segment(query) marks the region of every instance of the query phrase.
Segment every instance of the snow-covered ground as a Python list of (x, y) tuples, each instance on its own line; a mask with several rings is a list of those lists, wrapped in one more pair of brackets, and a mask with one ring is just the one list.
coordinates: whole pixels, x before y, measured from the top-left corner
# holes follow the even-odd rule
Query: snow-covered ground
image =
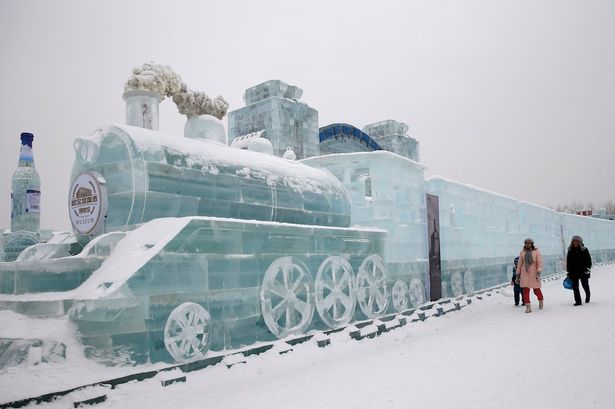
[[(615, 287), (615, 265), (594, 268), (590, 282), (593, 293), (591, 303), (573, 308), (572, 292), (563, 288), (560, 279), (544, 283), (545, 309), (539, 311), (534, 296), (534, 312), (525, 315), (523, 307), (514, 307), (512, 298), (499, 294), (477, 301), (457, 312), (411, 324), (378, 337), (357, 342), (342, 333), (333, 336), (331, 346), (321, 349), (312, 341), (294, 347), (293, 352), (281, 356), (273, 351), (247, 358), (247, 362), (230, 368), (220, 365), (187, 374), (187, 382), (162, 387), (159, 379), (128, 383), (108, 391), (108, 400), (95, 407), (106, 408), (192, 408), (207, 407), (244, 408), (453, 408), (457, 409), (500, 408), (557, 409), (615, 408), (615, 299), (612, 295)], [(97, 377), (104, 379), (135, 369), (102, 368), (77, 356), (69, 356), (67, 364), (14, 368), (0, 372), (0, 403), (23, 397), (90, 382)], [(72, 407), (71, 395), (42, 406), (52, 408)], [(1, 328), (0, 336), (7, 333), (7, 328)]]

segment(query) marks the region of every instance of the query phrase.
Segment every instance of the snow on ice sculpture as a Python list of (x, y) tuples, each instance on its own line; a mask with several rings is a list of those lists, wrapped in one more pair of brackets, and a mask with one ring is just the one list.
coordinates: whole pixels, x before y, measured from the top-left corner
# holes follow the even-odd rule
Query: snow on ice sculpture
[(76, 295), (75, 291), (101, 266), (103, 262), (113, 251), (117, 243), (124, 237), (125, 233), (115, 232), (99, 236), (88, 243), (79, 254), (72, 256), (68, 254), (69, 250), (64, 244), (54, 245), (48, 243), (35, 245), (25, 250), (17, 261), (13, 262), (0, 263), (0, 306), (24, 314), (46, 317), (66, 314)]

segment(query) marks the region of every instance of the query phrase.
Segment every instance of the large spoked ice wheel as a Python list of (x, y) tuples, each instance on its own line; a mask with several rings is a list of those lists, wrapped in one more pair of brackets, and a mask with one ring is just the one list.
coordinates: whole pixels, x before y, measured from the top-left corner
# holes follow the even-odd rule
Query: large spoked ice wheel
[(353, 316), (356, 304), (356, 295), (354, 291), (354, 279), (351, 266), (347, 260), (340, 256), (331, 256), (324, 260), (320, 266), (316, 277), (315, 288), (316, 298), (315, 302), (317, 311), (324, 323), (331, 328), (337, 328), (345, 325), (349, 323)]
[(357, 300), (361, 309), (366, 316), (370, 318), (374, 318), (381, 315), (385, 312), (388, 305), (388, 295), (386, 285), (386, 270), (382, 259), (377, 255), (370, 255), (362, 263), (360, 267), (356, 278), (357, 284)]
[(186, 362), (204, 357), (208, 349), (209, 345), (211, 329), (211, 317), (207, 310), (198, 304), (190, 302), (185, 302), (174, 309), (168, 317), (164, 330), (164, 342), (167, 350), (173, 359), (179, 362)]
[(397, 312), (401, 312), (409, 308), (409, 303), (409, 292), (407, 284), (403, 281), (399, 280), (393, 284), (391, 291), (391, 296), (394, 308)]
[(272, 333), (280, 338), (293, 334), (304, 334), (311, 322), (314, 309), (314, 284), (307, 268), (301, 261), (293, 257), (283, 257), (275, 260), (265, 272), (261, 289), (261, 307), (264, 320), (267, 326)]
[(410, 281), (409, 291), (410, 295), (409, 297), (411, 302), (412, 306), (417, 307), (425, 303), (425, 291), (421, 280), (415, 278)]
[(459, 296), (463, 294), (463, 281), (462, 277), (461, 272), (457, 271), (451, 274), (451, 290), (452, 292), (455, 297)]
[(464, 274), (463, 278), (465, 289), (467, 293), (473, 293), (475, 290), (473, 273), (469, 270), (466, 270)]

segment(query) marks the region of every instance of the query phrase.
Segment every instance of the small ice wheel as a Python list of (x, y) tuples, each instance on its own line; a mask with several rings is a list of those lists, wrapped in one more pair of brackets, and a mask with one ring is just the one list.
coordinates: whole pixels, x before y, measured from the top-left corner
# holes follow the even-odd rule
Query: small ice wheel
[(397, 312), (401, 312), (408, 309), (409, 303), (409, 294), (408, 285), (404, 281), (398, 280), (393, 285), (391, 292), (391, 296), (394, 308)]
[(279, 338), (283, 338), (289, 335), (305, 333), (311, 322), (314, 310), (314, 285), (308, 269), (300, 260), (294, 257), (282, 257), (275, 260), (270, 266), (265, 273), (261, 287), (261, 309), (265, 323), (271, 332)]
[(421, 280), (415, 278), (410, 281), (409, 292), (409, 296), (412, 306), (417, 307), (425, 303), (425, 293), (423, 285)]
[(463, 281), (462, 277), (461, 272), (457, 271), (451, 274), (451, 290), (452, 292), (455, 297), (459, 296), (463, 294)]
[(317, 311), (324, 323), (331, 328), (336, 328), (344, 326), (349, 323), (353, 316), (356, 304), (356, 295), (354, 291), (354, 279), (351, 266), (345, 258), (340, 256), (330, 256), (323, 261), (318, 270), (315, 283), (315, 288), (316, 298), (315, 302)]
[(357, 300), (362, 311), (369, 318), (374, 318), (381, 315), (385, 312), (388, 305), (388, 296), (386, 286), (386, 270), (382, 259), (377, 255), (369, 255), (360, 265), (356, 279), (357, 285)]
[(203, 358), (208, 350), (210, 338), (211, 326), (211, 317), (207, 310), (198, 304), (190, 302), (185, 302), (174, 309), (168, 317), (164, 330), (164, 342), (167, 350), (173, 359), (179, 362), (185, 362)]
[(475, 291), (474, 280), (473, 274), (471, 270), (468, 270), (464, 272), (463, 280), (466, 293), (472, 293)]

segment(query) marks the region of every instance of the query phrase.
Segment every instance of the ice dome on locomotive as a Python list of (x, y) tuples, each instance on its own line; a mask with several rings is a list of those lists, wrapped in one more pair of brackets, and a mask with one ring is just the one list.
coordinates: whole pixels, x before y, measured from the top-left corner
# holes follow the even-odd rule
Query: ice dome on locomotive
[[(69, 194), (69, 210), (75, 232), (82, 236), (94, 236), (103, 232), (128, 229), (154, 219), (164, 217), (202, 216), (284, 222), (298, 224), (345, 227), (350, 225), (350, 204), (348, 196), (341, 182), (326, 170), (318, 169), (270, 155), (233, 148), (209, 141), (167, 136), (147, 129), (124, 125), (108, 125), (100, 128), (88, 137), (75, 139), (74, 145), (76, 156), (71, 176), (72, 184)], [(106, 215), (101, 214), (107, 207)]]

